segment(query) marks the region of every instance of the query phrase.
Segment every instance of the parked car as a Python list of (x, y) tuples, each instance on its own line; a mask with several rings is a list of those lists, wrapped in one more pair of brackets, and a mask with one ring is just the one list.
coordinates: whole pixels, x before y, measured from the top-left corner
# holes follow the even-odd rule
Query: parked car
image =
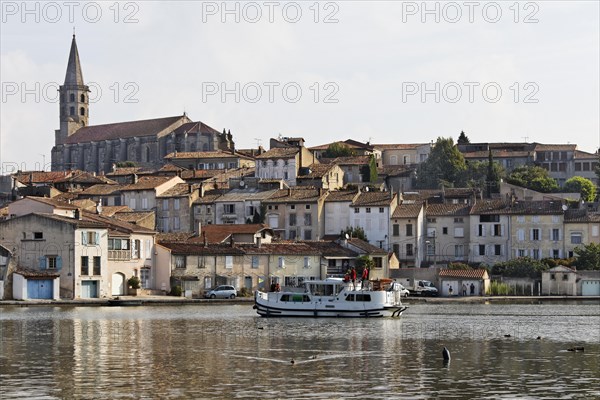
[(233, 286), (227, 285), (220, 285), (204, 293), (204, 297), (213, 299), (218, 298), (225, 298), (234, 299), (237, 295), (237, 291)]
[(408, 297), (410, 293), (411, 292), (407, 289), (401, 284), (398, 285), (400, 285), (400, 289), (401, 297)]

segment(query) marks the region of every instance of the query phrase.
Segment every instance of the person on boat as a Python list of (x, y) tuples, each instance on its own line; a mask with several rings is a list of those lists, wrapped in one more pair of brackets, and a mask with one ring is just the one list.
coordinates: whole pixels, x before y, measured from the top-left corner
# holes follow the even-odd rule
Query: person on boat
[(351, 275), (352, 285), (355, 290), (356, 287), (356, 283), (357, 275), (355, 267), (352, 267), (351, 271)]
[(365, 266), (362, 273), (361, 280), (361, 289), (366, 288), (364, 287), (368, 284), (369, 276), (369, 271), (367, 267), (368, 266)]
[(275, 292), (280, 292), (281, 290), (280, 284), (278, 283), (276, 283), (275, 286)]
[(343, 281), (347, 283), (350, 281), (350, 275), (351, 271), (349, 270), (348, 269), (344, 277)]
[(270, 287), (270, 291), (273, 292), (277, 291), (276, 290), (276, 284), (274, 280), (271, 283)]

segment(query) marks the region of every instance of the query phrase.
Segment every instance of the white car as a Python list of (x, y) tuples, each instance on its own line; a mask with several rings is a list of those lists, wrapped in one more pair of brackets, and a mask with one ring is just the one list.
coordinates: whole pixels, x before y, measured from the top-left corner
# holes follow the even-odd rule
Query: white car
[(206, 298), (214, 299), (217, 298), (225, 298), (234, 299), (237, 295), (237, 291), (233, 286), (227, 285), (222, 285), (217, 287), (206, 292), (204, 296)]
[(399, 283), (397, 284), (401, 287), (400, 288), (401, 297), (408, 297), (410, 293), (410, 291), (403, 286), (403, 285)]

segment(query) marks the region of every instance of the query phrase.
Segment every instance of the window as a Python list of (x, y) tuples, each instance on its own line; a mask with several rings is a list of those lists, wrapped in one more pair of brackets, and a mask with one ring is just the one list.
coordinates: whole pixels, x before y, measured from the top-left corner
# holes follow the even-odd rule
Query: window
[(373, 257), (374, 267), (375, 268), (379, 268), (379, 269), (383, 268), (383, 259), (380, 257)]
[(525, 216), (517, 216), (517, 222), (520, 223), (524, 223), (525, 221)]
[(148, 199), (144, 197), (144, 198), (140, 199), (142, 200), (141, 204), (142, 202), (142, 209), (146, 210), (147, 208), (148, 210)]
[(540, 259), (540, 250), (538, 249), (533, 249), (532, 252), (532, 258), (538, 260)]
[(307, 226), (312, 226), (312, 214), (308, 213), (307, 212), (304, 216), (304, 225)]
[(591, 234), (593, 237), (597, 237), (599, 236), (600, 226), (598, 225), (592, 225), (592, 230)]
[(464, 228), (462, 227), (458, 227), (454, 228), (454, 237), (464, 237)]
[(427, 222), (430, 223), (436, 223), (436, 218), (427, 218)]
[(582, 242), (582, 235), (581, 233), (577, 233), (573, 232), (575, 233), (571, 233), (571, 243), (574, 244), (581, 244)]
[(568, 274), (564, 273), (566, 274), (563, 274), (563, 281), (567, 281), (568, 279)]
[(146, 241), (145, 239), (145, 248), (144, 246), (145, 252), (145, 258), (147, 259), (151, 259), (152, 248), (151, 247), (151, 240), (147, 239)]
[(280, 268), (284, 268), (285, 266), (285, 264), (284, 257), (280, 256), (278, 258), (278, 267)]
[(75, 107), (71, 106), (69, 109), (69, 114), (70, 116), (74, 116), (75, 114)]
[(524, 249), (518, 249), (517, 255), (519, 256), (517, 257), (525, 257), (526, 255), (526, 250)]
[(305, 205), (305, 209), (308, 210), (312, 209), (311, 208), (311, 206), (312, 205), (309, 204)]
[(74, 102), (75, 100), (75, 94), (71, 93), (69, 95), (69, 100), (70, 102)]
[(289, 215), (289, 225), (291, 226), (295, 226), (296, 224), (296, 215), (297, 214), (293, 213)]
[(304, 268), (310, 268), (310, 258), (305, 256), (304, 259)]
[(85, 96), (86, 95), (82, 94), (80, 96), (80, 102), (84, 103), (85, 101)]
[(497, 244), (495, 245), (494, 246), (494, 255), (499, 256), (503, 255), (502, 254), (502, 245)]
[(553, 229), (552, 230), (552, 241), (559, 241), (560, 239), (560, 229), (555, 228)]
[(230, 269), (234, 268), (233, 267), (233, 256), (225, 256), (225, 268)]
[(234, 214), (235, 212), (235, 204), (224, 204), (224, 213), (227, 214)]
[(55, 256), (46, 256), (46, 263), (47, 269), (57, 269), (59, 268), (58, 261), (59, 257)]
[(521, 228), (517, 230), (517, 240), (520, 241), (524, 241), (525, 239), (525, 230)]
[(426, 241), (426, 243), (427, 249), (426, 247), (427, 255), (430, 256), (434, 256), (435, 254), (435, 243), (430, 243), (432, 242), (427, 243)]
[(500, 218), (500, 216), (496, 214), (491, 214), (489, 215), (480, 215), (480, 222), (499, 222)]
[(397, 237), (398, 235), (399, 237), (399, 224), (393, 224), (393, 231), (392, 235)]
[(443, 227), (442, 229), (442, 233), (445, 235), (449, 234), (448, 233), (448, 229), (447, 227)]
[(555, 260), (556, 259), (560, 258), (560, 253), (558, 249), (553, 249), (552, 252), (552, 256)]
[(304, 240), (312, 240), (312, 231), (310, 230), (305, 230), (304, 233)]
[(407, 224), (406, 227), (406, 236), (413, 236), (413, 225), (411, 224)]
[(550, 275), (550, 279), (552, 280), (556, 280), (555, 274), (553, 273), (551, 274)]
[(95, 245), (99, 244), (99, 233), (97, 232), (89, 231), (85, 231), (83, 232), (82, 233), (82, 244), (85, 245)]
[(183, 255), (176, 255), (175, 257), (174, 255), (175, 268), (180, 269), (185, 269), (186, 267), (186, 257)]
[(457, 218), (454, 218), (454, 223), (463, 223), (464, 221), (465, 220), (461, 217)]
[(431, 238), (436, 237), (436, 229), (434, 228), (427, 228), (427, 237)]
[(379, 213), (384, 213), (384, 208), (382, 207), (379, 208)]
[(406, 244), (406, 255), (409, 256), (414, 256), (414, 250), (413, 244)]
[(173, 200), (174, 202), (174, 210), (179, 210), (180, 208), (180, 200), (181, 199), (177, 198)]
[(210, 206), (206, 206), (206, 213), (207, 215), (211, 215), (212, 211), (212, 207), (209, 205)]
[(289, 231), (288, 238), (290, 240), (295, 240), (297, 237), (297, 231), (294, 229), (293, 229)]
[(369, 207), (366, 208), (366, 213), (371, 213), (371, 208)]
[(86, 108), (82, 107), (80, 109), (80, 116), (85, 116), (85, 109)]
[(101, 275), (101, 257), (97, 256), (94, 256), (93, 259), (93, 275)]
[(291, 205), (290, 208), (291, 210), (295, 210), (296, 206), (295, 208), (295, 205)]
[(540, 230), (541, 229), (535, 228), (531, 230), (531, 240), (535, 241), (539, 241), (540, 239)]
[(392, 244), (393, 252), (396, 256), (398, 258), (400, 258), (400, 245), (398, 244)]
[(89, 275), (89, 258), (86, 256), (82, 256), (81, 259), (81, 275)]
[(129, 239), (108, 238), (108, 250), (129, 250), (130, 246), (129, 245)]
[(33, 232), (33, 236), (34, 240), (39, 240), (43, 239), (43, 232)]
[(493, 235), (496, 236), (502, 236), (502, 226), (499, 224), (494, 224), (493, 227)]
[(141, 251), (141, 245), (140, 240), (133, 240), (132, 242), (133, 246), (132, 251), (132, 258), (137, 259), (141, 258), (140, 257)]
[(169, 201), (168, 199), (164, 199), (163, 201), (162, 199), (162, 209), (163, 211), (167, 211), (169, 208)]
[(253, 255), (251, 261), (251, 268), (256, 269), (259, 267), (259, 256), (255, 255)]
[(464, 256), (464, 246), (462, 245), (455, 245), (455, 256), (456, 258), (460, 258)]
[(538, 215), (532, 217), (532, 222), (537, 223), (541, 222), (540, 221), (540, 216)]
[(129, 202), (129, 205), (131, 209), (136, 210), (136, 200), (135, 198), (131, 198)]
[(479, 255), (485, 255), (486, 251), (485, 253), (485, 245), (481, 244), (479, 245), (478, 246), (478, 251)]
[(359, 213), (359, 208), (355, 207), (357, 208), (354, 208), (354, 213)]

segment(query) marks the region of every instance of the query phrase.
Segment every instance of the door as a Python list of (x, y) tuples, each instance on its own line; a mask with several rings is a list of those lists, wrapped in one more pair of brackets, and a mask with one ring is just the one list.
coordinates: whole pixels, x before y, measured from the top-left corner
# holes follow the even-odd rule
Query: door
[(249, 290), (250, 290), (251, 292), (253, 283), (252, 281), (252, 277), (250, 276), (246, 276), (245, 279), (244, 287)]
[(52, 280), (39, 280), (27, 279), (27, 297), (30, 299), (53, 299), (53, 284)]
[(82, 281), (81, 284), (81, 297), (84, 298), (97, 298), (98, 296), (98, 281)]
[(125, 293), (125, 277), (123, 274), (119, 273), (115, 273), (112, 277), (112, 294), (113, 296), (124, 295)]
[(584, 296), (600, 296), (600, 281), (594, 281), (588, 280), (590, 281), (582, 281), (582, 291), (581, 295)]

